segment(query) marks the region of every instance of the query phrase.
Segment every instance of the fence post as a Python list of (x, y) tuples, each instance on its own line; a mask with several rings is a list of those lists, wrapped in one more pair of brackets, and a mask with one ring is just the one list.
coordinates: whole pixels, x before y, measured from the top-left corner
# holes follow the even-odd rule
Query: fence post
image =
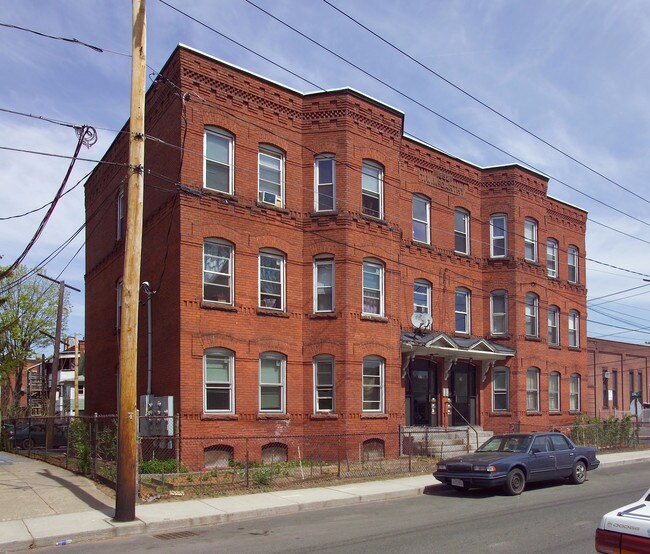
[(412, 434), (413, 433), (409, 432), (408, 441), (407, 440), (408, 448), (408, 461), (409, 473), (412, 472), (412, 457), (413, 443)]
[(337, 468), (338, 466), (337, 473), (337, 478), (340, 479), (341, 477), (341, 439), (340, 435), (338, 435), (337, 440)]
[(248, 488), (250, 487), (249, 472), (249, 440), (250, 439), (246, 438), (245, 443), (245, 479), (246, 487)]
[(70, 416), (67, 423), (66, 430), (66, 447), (65, 466), (66, 471), (68, 468), (68, 464), (70, 452), (70, 429), (72, 421), (72, 417)]
[(174, 415), (174, 442), (176, 446), (175, 451), (176, 449), (176, 468), (179, 473), (180, 471), (180, 451), (181, 447), (179, 430), (180, 424), (179, 414)]

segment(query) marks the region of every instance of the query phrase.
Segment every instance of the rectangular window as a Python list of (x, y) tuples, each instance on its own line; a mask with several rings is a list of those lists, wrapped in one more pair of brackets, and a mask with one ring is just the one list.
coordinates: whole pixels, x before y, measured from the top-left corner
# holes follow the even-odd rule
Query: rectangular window
[(461, 209), (456, 209), (454, 213), (454, 224), (455, 246), (455, 253), (470, 255), (469, 238), (469, 232), (470, 228), (469, 226), (470, 218), (469, 213)]
[(602, 367), (602, 380), (603, 384), (602, 389), (603, 396), (602, 401), (603, 408), (609, 408), (609, 385), (610, 373), (606, 367)]
[(612, 370), (611, 374), (612, 380), (612, 405), (614, 409), (618, 409), (618, 374), (616, 370)]
[(362, 212), (367, 215), (377, 218), (383, 218), (383, 171), (381, 167), (374, 163), (369, 161), (364, 161), (362, 165)]
[(537, 262), (538, 258), (537, 249), (537, 224), (534, 220), (527, 218), (524, 224), (524, 254), (525, 260), (530, 261)]
[(283, 207), (284, 164), (284, 155), (280, 152), (274, 149), (266, 147), (267, 148), (260, 148), (258, 155), (258, 189), (259, 201), (264, 203), (271, 204), (277, 207)]
[(412, 210), (412, 240), (428, 244), (430, 243), (430, 204), (427, 199), (419, 195), (413, 195)]
[(568, 246), (568, 278), (569, 282), (574, 283), (578, 283), (578, 252), (577, 248), (573, 246)]
[(579, 315), (577, 311), (571, 310), (569, 313), (569, 319), (568, 323), (569, 333), (569, 346), (575, 348), (579, 347)]
[(492, 258), (501, 258), (506, 256), (507, 252), (507, 220), (506, 215), (501, 214), (491, 216), (490, 227), (490, 232), (491, 236), (490, 239), (491, 250), (490, 254)]
[(491, 335), (505, 335), (508, 331), (507, 306), (507, 293), (504, 291), (496, 291), (491, 294)]
[(539, 412), (539, 370), (535, 368), (529, 368), (527, 371), (526, 383), (527, 405), (527, 411), (532, 412)]
[(259, 377), (260, 389), (260, 412), (276, 412), (283, 413), (285, 410), (285, 359), (283, 355), (266, 353), (260, 356), (260, 373)]
[(364, 412), (383, 412), (383, 395), (384, 364), (382, 359), (375, 357), (369, 357), (363, 359), (362, 392), (362, 408)]
[(560, 411), (560, 373), (554, 372), (549, 375), (549, 411), (554, 412)]
[(285, 261), (284, 256), (265, 252), (261, 252), (259, 259), (259, 306), (263, 308), (278, 310), (284, 310), (284, 269)]
[(495, 367), (493, 370), (493, 381), (492, 385), (493, 393), (493, 411), (509, 411), (509, 376), (508, 369), (503, 367)]
[(559, 345), (559, 309), (553, 305), (548, 308), (548, 344), (556, 346)]
[(335, 209), (335, 158), (332, 156), (318, 156), (315, 162), (315, 211), (331, 211)]
[(570, 411), (574, 412), (578, 412), (581, 408), (580, 391), (580, 375), (576, 374), (572, 374), (570, 378)]
[(209, 189), (218, 191), (232, 195), (233, 189), (232, 185), (233, 177), (233, 137), (223, 132), (213, 129), (205, 129), (205, 167), (204, 186)]
[(224, 349), (212, 349), (207, 351), (204, 356), (204, 404), (206, 412), (217, 412), (232, 413), (234, 402), (233, 385), (234, 381), (233, 376), (234, 355), (231, 352)]
[(314, 263), (314, 297), (315, 301), (314, 308), (314, 312), (332, 312), (334, 309), (334, 259), (316, 259)]
[(428, 282), (421, 280), (416, 280), (414, 283), (414, 313), (431, 315), (431, 287)]
[(526, 335), (530, 337), (538, 337), (538, 299), (537, 294), (529, 293), (526, 295), (525, 312)]
[(232, 263), (233, 249), (231, 245), (216, 241), (204, 241), (204, 248), (203, 289), (203, 299), (228, 304), (233, 304), (232, 285)]
[(125, 217), (124, 194), (124, 190), (120, 189), (118, 193), (117, 200), (117, 223), (116, 238), (119, 242), (124, 236), (125, 228)]
[(457, 333), (470, 333), (470, 292), (464, 289), (457, 289), (455, 292), (455, 328)]
[(383, 266), (379, 264), (365, 261), (363, 263), (363, 306), (362, 313), (383, 316)]
[(315, 412), (334, 412), (334, 359), (330, 356), (323, 356), (315, 359), (314, 363), (315, 379)]
[(557, 278), (558, 274), (558, 244), (556, 240), (552, 239), (547, 239), (547, 275), (552, 278)]

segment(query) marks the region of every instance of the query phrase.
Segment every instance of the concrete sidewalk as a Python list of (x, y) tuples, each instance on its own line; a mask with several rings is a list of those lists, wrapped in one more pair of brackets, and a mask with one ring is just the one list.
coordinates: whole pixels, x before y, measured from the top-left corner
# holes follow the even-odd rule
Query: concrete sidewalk
[[(141, 533), (167, 532), (196, 526), (236, 521), (367, 502), (410, 497), (422, 494), (425, 488), (438, 482), (430, 475), (359, 483), (337, 484), (332, 486), (195, 500), (161, 502), (136, 506), (136, 521), (124, 523), (113, 521), (115, 500), (101, 492), (93, 481), (43, 462), (0, 451), (0, 552), (5, 552), (54, 545), (63, 539), (78, 542)], [(650, 460), (650, 450), (598, 455), (602, 467)]]

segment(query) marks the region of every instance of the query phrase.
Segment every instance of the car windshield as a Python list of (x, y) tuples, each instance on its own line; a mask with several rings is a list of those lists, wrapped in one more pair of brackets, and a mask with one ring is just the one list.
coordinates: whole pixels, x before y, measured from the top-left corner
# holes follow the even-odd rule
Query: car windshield
[(476, 452), (526, 452), (528, 449), (531, 442), (531, 436), (527, 435), (523, 435), (519, 436), (495, 436), (490, 439), (479, 448)]

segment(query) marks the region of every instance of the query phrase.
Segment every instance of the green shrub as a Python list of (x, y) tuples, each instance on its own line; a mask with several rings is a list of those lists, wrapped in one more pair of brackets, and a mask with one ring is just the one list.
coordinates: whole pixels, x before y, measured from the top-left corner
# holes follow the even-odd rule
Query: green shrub
[(175, 473), (187, 473), (188, 469), (184, 466), (178, 464), (176, 460), (172, 459), (165, 460), (155, 459), (141, 461), (139, 465), (140, 474), (152, 474)]
[(90, 425), (82, 419), (73, 419), (70, 424), (68, 432), (69, 434), (69, 445), (77, 459), (77, 471), (85, 475), (89, 474), (91, 469)]

